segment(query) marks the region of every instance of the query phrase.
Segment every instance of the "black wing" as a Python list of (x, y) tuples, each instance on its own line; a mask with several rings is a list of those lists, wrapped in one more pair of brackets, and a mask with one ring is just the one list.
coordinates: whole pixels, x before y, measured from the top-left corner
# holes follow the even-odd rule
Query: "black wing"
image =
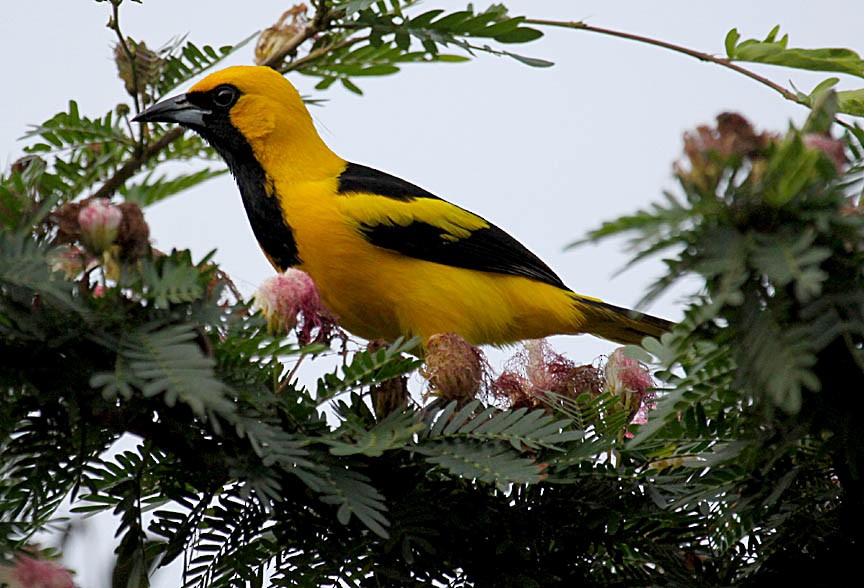
[[(419, 199), (433, 199), (442, 203), (433, 217), (425, 219), (418, 215), (408, 220), (381, 219), (372, 222), (367, 219), (357, 218), (360, 233), (372, 244), (411, 257), (441, 264), (469, 269), (530, 278), (566, 289), (560, 278), (540, 259), (515, 239), (496, 226), (465, 210), (444, 201), (424, 189), (394, 176), (365, 166), (349, 163), (339, 178), (339, 192), (343, 194), (374, 195), (409, 202)], [(469, 226), (455, 232), (447, 227), (459, 227), (466, 219), (470, 219)], [(441, 220), (442, 207), (447, 218)], [(434, 221), (444, 220), (441, 226)]]

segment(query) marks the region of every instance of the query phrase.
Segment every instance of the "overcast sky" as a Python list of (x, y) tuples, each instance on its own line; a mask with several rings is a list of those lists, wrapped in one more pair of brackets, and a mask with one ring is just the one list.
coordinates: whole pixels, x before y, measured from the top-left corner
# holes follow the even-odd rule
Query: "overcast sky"
[[(800, 122), (807, 113), (771, 91), (730, 71), (667, 51), (594, 34), (568, 30), (549, 30), (542, 41), (509, 49), (556, 62), (554, 68), (532, 69), (512, 60), (482, 55), (469, 64), (408, 66), (396, 76), (358, 81), (366, 94), (360, 98), (338, 87), (321, 95), (313, 91), (315, 80), (292, 73), (290, 78), (303, 94), (329, 100), (311, 111), (326, 142), (344, 158), (397, 174), (498, 224), (540, 255), (575, 291), (622, 305), (633, 305), (660, 270), (659, 263), (647, 263), (616, 276), (628, 258), (618, 241), (564, 251), (565, 245), (606, 220), (648, 205), (673, 185), (670, 169), (680, 152), (682, 133), (728, 109), (743, 113), (761, 128), (784, 129), (790, 119)], [(49, 2), (7, 1), (0, 27), (4, 80), (0, 101), (0, 163), (5, 167), (20, 155), (23, 143), (16, 141), (30, 125), (47, 119), (74, 97), (83, 113), (97, 117), (126, 98), (112, 60), (113, 32), (104, 27), (111, 9), (108, 2), (56, 0)], [(721, 2), (667, 1), (505, 1), (513, 13), (560, 20), (587, 20), (591, 24), (643, 34), (719, 55), (726, 32), (736, 26), (744, 38), (763, 38), (776, 23), (791, 37), (790, 45), (806, 47), (838, 46), (861, 50), (864, 11), (860, 1), (728, 0)], [(226, 176), (145, 211), (158, 248), (191, 248), (197, 259), (217, 247), (217, 260), (247, 294), (272, 272), (254, 241), (232, 179)], [(292, 2), (245, 0), (242, 4), (199, 0), (145, 0), (144, 4), (124, 3), (120, 18), (127, 34), (156, 48), (185, 33), (194, 43), (217, 45), (233, 43), (273, 23)], [(585, 336), (555, 338), (554, 346), (576, 360), (587, 362), (615, 348), (607, 342)], [(824, 76), (755, 65), (754, 70), (807, 92)], [(681, 318), (680, 295), (666, 297), (647, 310), (670, 319)], [(78, 571), (81, 586), (104, 586), (104, 570), (86, 566)], [(465, 2), (428, 0), (419, 9), (464, 7)], [(231, 59), (230, 63), (251, 63), (253, 42)], [(845, 79), (845, 89), (864, 87), (862, 80)]]

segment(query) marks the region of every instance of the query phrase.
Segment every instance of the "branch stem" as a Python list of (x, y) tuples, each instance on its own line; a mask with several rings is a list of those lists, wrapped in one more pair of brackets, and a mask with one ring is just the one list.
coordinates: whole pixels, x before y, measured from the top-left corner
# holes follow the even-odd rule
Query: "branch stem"
[[(789, 101), (808, 107), (810, 106), (795, 93), (765, 77), (758, 74), (728, 59), (668, 42), (636, 34), (600, 27), (589, 25), (582, 21), (560, 21), (528, 18), (523, 23), (533, 25), (581, 30), (633, 41), (640, 43), (658, 47), (695, 58), (701, 61), (713, 63), (741, 74), (773, 90)], [(854, 127), (848, 123), (836, 118), (836, 123), (850, 130)]]
[(156, 141), (137, 153), (117, 170), (93, 195), (93, 198), (109, 198), (129, 179), (134, 175), (151, 159), (171, 143), (183, 134), (184, 129), (180, 127), (176, 127), (166, 133)]

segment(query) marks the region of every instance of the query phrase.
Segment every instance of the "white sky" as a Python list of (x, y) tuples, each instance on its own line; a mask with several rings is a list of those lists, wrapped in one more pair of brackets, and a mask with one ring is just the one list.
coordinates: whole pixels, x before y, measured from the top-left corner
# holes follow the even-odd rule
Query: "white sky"
[[(663, 50), (584, 32), (551, 29), (540, 42), (508, 47), (513, 51), (557, 62), (552, 69), (532, 69), (513, 60), (482, 55), (469, 64), (411, 65), (395, 76), (356, 80), (366, 93), (360, 98), (338, 87), (321, 95), (330, 101), (311, 110), (327, 143), (344, 158), (397, 174), (498, 224), (543, 258), (575, 291), (627, 306), (635, 303), (661, 268), (649, 262), (615, 276), (628, 258), (617, 241), (563, 252), (564, 245), (607, 220), (657, 201), (663, 189), (674, 188), (670, 166), (680, 153), (682, 133), (726, 110), (739, 111), (762, 128), (784, 129), (790, 118), (800, 122), (807, 113), (766, 88), (729, 71)], [(4, 55), (3, 90), (0, 94), (0, 164), (5, 167), (20, 155), (23, 144), (15, 141), (32, 124), (45, 120), (75, 98), (83, 114), (99, 115), (126, 98), (112, 61), (113, 32), (106, 28), (110, 3), (6, 0), (0, 26), (0, 55)], [(511, 13), (558, 20), (587, 20), (591, 24), (638, 33), (720, 55), (726, 31), (736, 26), (744, 38), (762, 38), (779, 23), (794, 47), (840, 46), (860, 50), (864, 10), (859, 0), (727, 0), (723, 2), (510, 0)], [(197, 258), (218, 247), (217, 260), (247, 294), (272, 272), (254, 241), (233, 181), (227, 176), (146, 210), (157, 248), (190, 248)], [(156, 48), (187, 32), (193, 42), (217, 46), (237, 41), (273, 23), (293, 2), (245, 0), (240, 11), (237, 3), (196, 0), (145, 0), (144, 4), (125, 3), (120, 14), (126, 33)], [(615, 348), (607, 342), (586, 336), (554, 338), (554, 346), (576, 360), (589, 362)], [(753, 65), (753, 69), (808, 92), (824, 76)], [(104, 570), (89, 565), (85, 555), (78, 575), (81, 586), (105, 586)], [(680, 318), (680, 299), (670, 295), (647, 310), (670, 319)], [(314, 79), (292, 74), (290, 78), (304, 95), (314, 95)], [(428, 0), (418, 10), (465, 7), (466, 2)], [(250, 63), (254, 43), (248, 44), (229, 63)], [(844, 79), (844, 89), (862, 88), (864, 80)]]

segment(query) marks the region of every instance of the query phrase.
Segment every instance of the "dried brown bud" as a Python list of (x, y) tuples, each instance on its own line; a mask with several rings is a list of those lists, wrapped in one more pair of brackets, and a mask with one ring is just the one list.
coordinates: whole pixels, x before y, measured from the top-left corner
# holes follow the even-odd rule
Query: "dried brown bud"
[(721, 178), (724, 167), (734, 162), (749, 158), (754, 169), (759, 167), (768, 147), (779, 140), (778, 135), (766, 132), (756, 133), (751, 123), (738, 113), (722, 113), (717, 118), (717, 127), (713, 128), (706, 125), (699, 126), (694, 132), (684, 133), (684, 151), (687, 163), (676, 163), (675, 172), (681, 181), (704, 190), (713, 190)]
[(97, 255), (112, 246), (121, 260), (132, 261), (145, 255), (150, 251), (149, 228), (138, 205), (130, 202), (113, 205), (102, 199), (67, 203), (54, 210), (49, 218), (57, 229), (55, 244), (84, 243)]
[(79, 214), (85, 203), (83, 202), (71, 202), (63, 205), (52, 211), (49, 217), (50, 222), (57, 228), (57, 234), (55, 240), (55, 244), (63, 244), (72, 243), (80, 240), (81, 236), (81, 229), (79, 221)]
[(256, 43), (255, 52), (255, 65), (262, 65), (266, 63), (275, 55), (281, 52), (283, 47), (288, 46), (296, 37), (302, 33), (307, 24), (307, 17), (308, 7), (304, 4), (297, 4), (283, 14), (275, 24), (261, 32)]
[(139, 43), (127, 38), (125, 45), (121, 43), (115, 44), (114, 55), (119, 77), (124, 83), (126, 91), (132, 96), (136, 96), (145, 93), (147, 86), (156, 84), (160, 79), (166, 64), (166, 59), (157, 52), (149, 49), (143, 41)]
[[(408, 388), (408, 377), (403, 375), (379, 382), (372, 386), (371, 391), (375, 413), (379, 419), (402, 407), (406, 406), (410, 395)], [(389, 347), (389, 342), (379, 339), (369, 341), (366, 348), (368, 352), (373, 353)]]
[(122, 219), (118, 229), (117, 242), (119, 246), (119, 257), (124, 260), (136, 260), (146, 255), (150, 251), (149, 228), (144, 218), (143, 212), (138, 204), (130, 202), (125, 202), (117, 205), (122, 212)]
[(453, 333), (444, 333), (431, 336), (425, 346), (426, 351), (424, 375), (429, 382), (431, 392), (446, 399), (461, 402), (467, 402), (475, 398), (480, 391), (487, 371), (487, 363), (481, 350)]

